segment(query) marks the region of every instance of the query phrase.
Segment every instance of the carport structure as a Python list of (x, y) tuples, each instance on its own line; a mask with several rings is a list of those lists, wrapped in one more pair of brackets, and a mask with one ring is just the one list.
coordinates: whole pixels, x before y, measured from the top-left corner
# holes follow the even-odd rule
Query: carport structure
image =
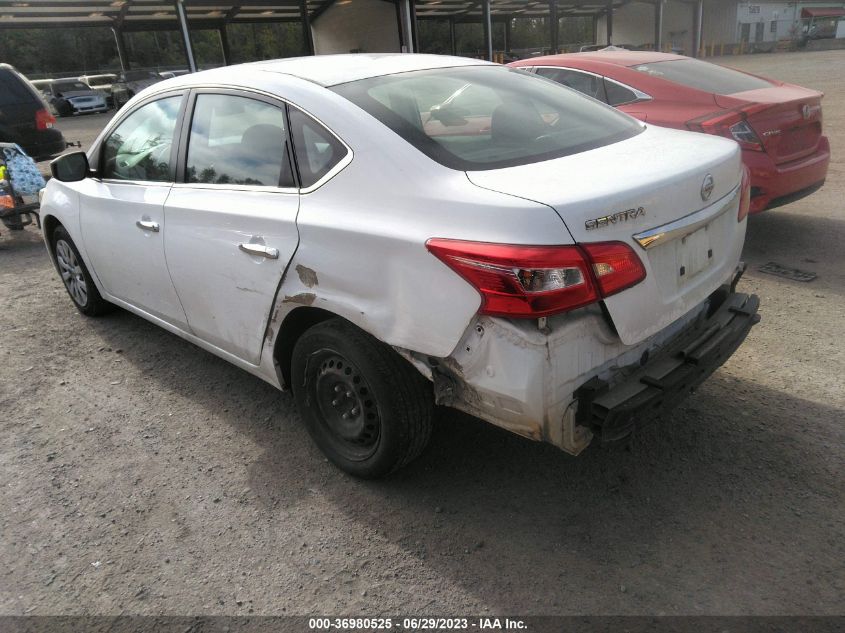
[(188, 66), (192, 72), (197, 69), (190, 38), (190, 30), (216, 30), (219, 34), (224, 63), (228, 64), (231, 60), (226, 26), (230, 24), (264, 24), (286, 22), (301, 22), (303, 31), (304, 53), (314, 53), (310, 22), (311, 18), (330, 4), (332, 0), (248, 0), (241, 2), (232, 0), (0, 0), (0, 32), (7, 28), (40, 28), (109, 27), (113, 31), (122, 68), (127, 70), (130, 66), (123, 35), (129, 32), (180, 30), (183, 39)]
[[(7, 28), (109, 27), (113, 31), (122, 69), (128, 69), (130, 65), (124, 42), (125, 32), (180, 30), (188, 66), (192, 72), (197, 68), (190, 35), (191, 30), (216, 30), (219, 34), (224, 64), (231, 63), (231, 57), (226, 27), (231, 24), (298, 22), (302, 26), (304, 54), (315, 52), (312, 24), (335, 5), (349, 5), (353, 0), (0, 0), (0, 31)], [(654, 18), (654, 49), (662, 49), (663, 8), (668, 2), (690, 6), (692, 16), (693, 56), (701, 49), (702, 9), (704, 0), (381, 0), (396, 7), (395, 15), (401, 50), (411, 52), (419, 50), (416, 25), (418, 20), (449, 20), (452, 49), (455, 53), (455, 25), (459, 23), (481, 23), (484, 34), (484, 57), (494, 60), (492, 29), (494, 23), (505, 23), (505, 40), (510, 41), (509, 33), (512, 20), (518, 18), (546, 18), (548, 25), (548, 51), (559, 51), (558, 32), (559, 19), (571, 16), (591, 16), (595, 25), (600, 18), (604, 20), (607, 44), (613, 44), (613, 15), (619, 8), (635, 2), (652, 6)]]
[[(663, 47), (663, 11), (669, 0), (449, 0), (409, 0), (418, 20), (431, 19), (449, 20), (452, 49), (455, 53), (455, 24), (480, 21), (484, 30), (487, 59), (493, 59), (492, 27), (494, 23), (504, 22), (506, 43), (510, 41), (510, 28), (513, 18), (545, 18), (549, 27), (548, 48), (551, 52), (558, 52), (560, 47), (558, 23), (559, 19), (567, 17), (591, 17), (595, 26), (600, 18), (605, 19), (606, 45), (613, 45), (613, 25), (614, 13), (624, 6), (636, 2), (653, 6), (654, 22), (653, 48), (660, 51)], [(677, 4), (688, 5), (692, 10), (693, 56), (697, 55), (701, 45), (703, 0), (672, 0)]]

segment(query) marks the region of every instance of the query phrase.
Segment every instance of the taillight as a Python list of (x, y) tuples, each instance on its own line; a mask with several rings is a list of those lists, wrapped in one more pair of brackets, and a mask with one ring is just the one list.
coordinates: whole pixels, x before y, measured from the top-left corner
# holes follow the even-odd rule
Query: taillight
[(750, 209), (751, 199), (751, 192), (750, 173), (748, 168), (744, 165), (742, 167), (742, 175), (740, 191), (740, 200), (737, 221), (740, 222), (748, 215)]
[(46, 109), (41, 109), (35, 112), (35, 119), (36, 129), (41, 130), (45, 130), (53, 127), (53, 125), (56, 121), (55, 117)]
[(516, 318), (537, 318), (563, 312), (588, 305), (637, 283), (645, 277), (645, 270), (633, 249), (621, 242), (594, 243), (577, 246), (523, 246), (433, 238), (426, 242), (427, 249), (460, 275), (479, 291), (482, 301), (479, 312), (483, 314)]
[(709, 114), (699, 118), (688, 121), (686, 125), (690, 130), (723, 136), (735, 140), (741, 148), (756, 151), (765, 151), (762, 142), (747, 120), (748, 112), (740, 110), (730, 110), (713, 114)]
[(587, 243), (580, 245), (590, 262), (602, 296), (606, 297), (619, 292), (636, 284), (643, 280), (646, 275), (642, 262), (630, 246), (622, 242), (603, 242), (601, 243)]

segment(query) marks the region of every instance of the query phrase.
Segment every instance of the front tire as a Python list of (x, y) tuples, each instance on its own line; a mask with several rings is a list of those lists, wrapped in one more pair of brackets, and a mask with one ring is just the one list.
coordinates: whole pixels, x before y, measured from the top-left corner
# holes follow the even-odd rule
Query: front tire
[(384, 476), (401, 468), (421, 454), (430, 439), (433, 413), (433, 398), (430, 385), (421, 374), (389, 347), (342, 319), (332, 319), (313, 326), (300, 337), (293, 349), (291, 373), (293, 394), (307, 430), (317, 445), (336, 466), (354, 476), (371, 479)]
[(86, 316), (98, 316), (112, 310), (114, 306), (103, 299), (96, 287), (71, 237), (63, 226), (57, 226), (51, 238), (52, 250), (59, 273), (67, 291), (77, 309)]

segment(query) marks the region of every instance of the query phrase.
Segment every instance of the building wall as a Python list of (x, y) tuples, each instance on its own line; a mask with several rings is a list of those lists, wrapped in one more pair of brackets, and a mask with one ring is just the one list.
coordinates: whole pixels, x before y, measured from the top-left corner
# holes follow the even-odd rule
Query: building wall
[[(653, 4), (642, 2), (632, 2), (614, 11), (612, 37), (615, 44), (630, 44), (640, 46), (654, 43), (654, 21), (655, 9)], [(675, 50), (682, 50), (687, 54), (691, 54), (693, 25), (693, 5), (669, 0), (664, 3), (662, 40), (664, 47), (669, 43)], [(597, 22), (597, 43), (605, 43), (607, 38), (606, 19), (603, 15)]]
[(399, 28), (395, 5), (381, 0), (357, 0), (346, 4), (335, 3), (324, 13), (311, 23), (316, 54), (347, 53), (354, 51), (367, 52), (400, 52)]

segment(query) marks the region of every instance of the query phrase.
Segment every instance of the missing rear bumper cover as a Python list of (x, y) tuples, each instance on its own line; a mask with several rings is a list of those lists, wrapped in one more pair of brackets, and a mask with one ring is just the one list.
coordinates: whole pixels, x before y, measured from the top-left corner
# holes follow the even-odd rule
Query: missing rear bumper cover
[(657, 355), (623, 382), (611, 387), (604, 381), (594, 377), (575, 392), (578, 400), (577, 422), (592, 429), (602, 441), (614, 441), (628, 436), (637, 424), (663, 415), (670, 411), (730, 357), (743, 341), (752, 327), (761, 319), (758, 314), (759, 298), (755, 295), (732, 292), (728, 286), (715, 293), (711, 301), (723, 300), (704, 322), (679, 338), (664, 353)]

